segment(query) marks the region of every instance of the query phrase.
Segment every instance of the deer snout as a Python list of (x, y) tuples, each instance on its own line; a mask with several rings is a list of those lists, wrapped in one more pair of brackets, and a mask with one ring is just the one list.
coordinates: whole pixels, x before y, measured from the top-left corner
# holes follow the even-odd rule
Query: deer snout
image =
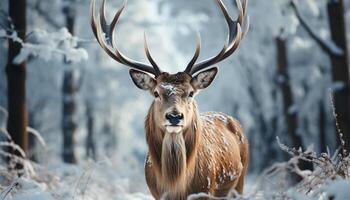
[(176, 112), (170, 112), (172, 113), (167, 113), (165, 117), (172, 126), (174, 126), (179, 125), (179, 124), (184, 117), (182, 113)]

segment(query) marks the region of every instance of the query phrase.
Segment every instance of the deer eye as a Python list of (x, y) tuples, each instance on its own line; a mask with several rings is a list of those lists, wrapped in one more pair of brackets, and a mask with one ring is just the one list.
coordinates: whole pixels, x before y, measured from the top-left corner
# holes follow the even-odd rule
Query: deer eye
[(159, 93), (156, 91), (155, 90), (154, 95), (157, 99), (159, 97)]
[(189, 94), (189, 97), (193, 97), (194, 93), (192, 90)]

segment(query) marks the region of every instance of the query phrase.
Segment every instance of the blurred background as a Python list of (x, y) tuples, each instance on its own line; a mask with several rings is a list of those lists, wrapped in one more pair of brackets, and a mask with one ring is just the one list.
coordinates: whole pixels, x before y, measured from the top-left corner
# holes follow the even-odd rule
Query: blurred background
[[(144, 185), (143, 164), (147, 149), (143, 125), (146, 114), (153, 99), (149, 94), (136, 88), (129, 77), (128, 68), (111, 59), (100, 47), (93, 36), (89, 21), (89, 0), (42, 0), (12, 1), (14, 11), (9, 13), (9, 1), (3, 0), (0, 5), (0, 107), (0, 126), (11, 134), (21, 134), (19, 126), (23, 121), (15, 120), (16, 107), (26, 104), (28, 116), (27, 120), (29, 128), (27, 154), (35, 162), (50, 168), (66, 163), (79, 167), (88, 162), (108, 162), (112, 169), (118, 172), (118, 176), (124, 177), (133, 185)], [(250, 141), (251, 155), (250, 174), (258, 174), (274, 162), (289, 159), (280, 149), (275, 138), (293, 147), (307, 148), (311, 146), (318, 152), (334, 151), (339, 143), (339, 131), (343, 133), (345, 141), (350, 141), (350, 111), (348, 47), (350, 20), (349, 3), (342, 0), (303, 0), (295, 1), (297, 8), (288, 0), (272, 0), (268, 1), (250, 0), (248, 6), (251, 25), (248, 33), (233, 56), (220, 63), (218, 76), (210, 87), (196, 96), (200, 111), (220, 111), (233, 116), (241, 122)], [(227, 29), (223, 16), (214, 0), (129, 0), (117, 28), (116, 38), (119, 49), (133, 59), (147, 62), (143, 49), (143, 34), (146, 30), (152, 55), (163, 70), (174, 73), (184, 69), (194, 52), (196, 31), (202, 35), (202, 49), (199, 61), (215, 55), (222, 47), (226, 39)], [(110, 22), (123, 1), (119, 0), (107, 0), (106, 14)], [(223, 0), (234, 19), (238, 15), (234, 0)], [(17, 29), (10, 17), (22, 19), (24, 15), (27, 29)], [(8, 40), (16, 40), (21, 46), (10, 53), (11, 45)], [(8, 88), (7, 75), (11, 77), (12, 85)], [(26, 96), (16, 96), (24, 88)], [(134, 191), (148, 191), (133, 187)], [(23, 75), (24, 70), (26, 74), (25, 86)], [(15, 109), (10, 109), (12, 102)]]

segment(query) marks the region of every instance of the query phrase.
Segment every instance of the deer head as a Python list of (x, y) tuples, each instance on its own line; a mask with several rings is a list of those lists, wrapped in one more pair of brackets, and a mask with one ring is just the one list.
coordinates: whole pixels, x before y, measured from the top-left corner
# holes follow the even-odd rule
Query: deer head
[(218, 67), (207, 68), (223, 60), (231, 55), (236, 50), (247, 31), (249, 26), (249, 19), (248, 17), (242, 32), (242, 27), (246, 13), (247, 1), (245, 0), (241, 4), (240, 0), (236, 0), (237, 7), (239, 11), (238, 19), (234, 20), (230, 17), (225, 6), (221, 0), (216, 0), (225, 18), (228, 28), (228, 36), (227, 41), (217, 55), (197, 63), (200, 52), (201, 44), (200, 35), (197, 33), (197, 43), (195, 53), (183, 72), (172, 74), (162, 72), (152, 57), (147, 44), (146, 33), (144, 36), (144, 47), (146, 55), (150, 64), (148, 64), (132, 60), (120, 52), (116, 45), (114, 31), (120, 16), (125, 7), (126, 3), (118, 10), (110, 24), (107, 24), (105, 16), (105, 0), (101, 1), (98, 21), (95, 12), (95, 0), (92, 0), (90, 8), (92, 29), (97, 40), (100, 45), (106, 52), (110, 56), (118, 62), (126, 66), (130, 67), (130, 76), (137, 87), (143, 90), (149, 91), (154, 98), (153, 106), (157, 113), (154, 115), (156, 119), (158, 128), (168, 132), (174, 132), (178, 133), (187, 128), (191, 123), (193, 112), (195, 106), (193, 98), (198, 91), (207, 88), (212, 82), (218, 71)]

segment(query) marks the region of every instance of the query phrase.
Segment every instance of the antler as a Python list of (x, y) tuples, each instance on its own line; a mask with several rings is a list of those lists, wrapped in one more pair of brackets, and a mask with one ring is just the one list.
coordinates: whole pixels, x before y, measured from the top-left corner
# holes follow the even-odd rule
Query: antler
[(99, 13), (99, 20), (96, 20), (95, 9), (95, 0), (91, 0), (90, 8), (91, 24), (92, 29), (95, 36), (98, 42), (108, 55), (118, 62), (129, 67), (142, 71), (150, 73), (156, 76), (160, 75), (161, 71), (157, 65), (154, 61), (151, 55), (147, 44), (146, 35), (144, 35), (145, 52), (148, 59), (151, 65), (135, 61), (127, 57), (119, 51), (116, 45), (115, 40), (114, 34), (115, 28), (120, 16), (126, 5), (127, 0), (125, 0), (123, 5), (117, 12), (112, 20), (111, 24), (107, 24), (105, 14), (105, 0), (102, 0), (101, 3)]
[[(191, 75), (195, 74), (197, 72), (202, 70), (223, 60), (233, 54), (239, 45), (241, 41), (247, 32), (249, 28), (249, 17), (246, 17), (247, 8), (247, 4), (248, 0), (243, 0), (243, 5), (240, 0), (236, 0), (237, 7), (239, 12), (238, 18), (234, 22), (228, 13), (227, 9), (222, 0), (216, 0), (220, 8), (224, 15), (229, 30), (228, 37), (228, 41), (221, 50), (218, 54), (208, 59), (202, 61), (196, 64), (196, 60), (198, 59), (200, 51), (200, 37), (198, 33), (197, 40), (197, 44), (195, 54), (186, 68), (184, 72), (185, 72)], [(244, 23), (244, 27), (243, 32), (241, 27)], [(245, 16), (247, 19), (246, 23), (244, 20)]]

